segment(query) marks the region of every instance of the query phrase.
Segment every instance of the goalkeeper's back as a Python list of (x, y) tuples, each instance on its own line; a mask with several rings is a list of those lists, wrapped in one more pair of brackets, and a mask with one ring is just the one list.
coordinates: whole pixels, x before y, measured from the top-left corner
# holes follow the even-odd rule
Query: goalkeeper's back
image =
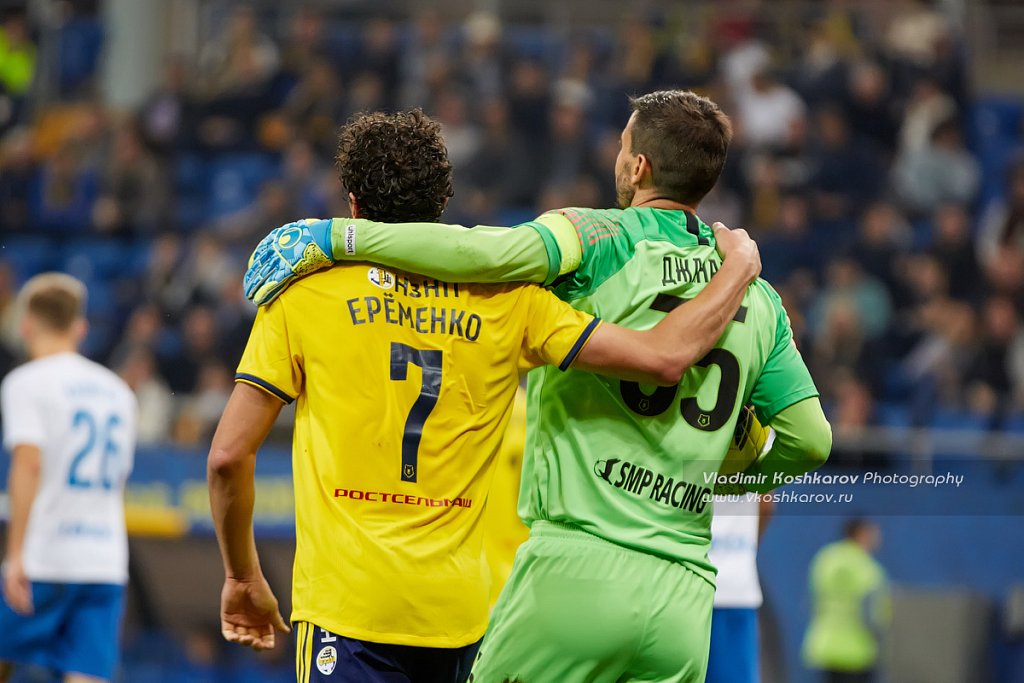
[[(711, 491), (743, 406), (752, 402), (761, 420), (767, 423), (784, 408), (819, 394), (794, 345), (789, 321), (778, 294), (763, 279), (752, 284), (741, 307), (718, 344), (674, 387), (647, 387), (576, 371), (558, 374), (542, 368), (530, 373), (529, 428), (519, 512), (528, 523), (540, 519), (570, 523), (622, 545), (685, 562), (710, 579), (714, 571), (706, 556), (710, 541)], [(541, 231), (559, 229), (558, 220), (571, 223), (583, 246), (582, 266), (566, 280), (556, 284), (555, 293), (578, 308), (610, 321), (641, 329), (653, 326), (669, 310), (696, 296), (721, 265), (711, 229), (690, 212), (630, 207), (624, 210), (567, 209), (547, 215), (532, 226)]]

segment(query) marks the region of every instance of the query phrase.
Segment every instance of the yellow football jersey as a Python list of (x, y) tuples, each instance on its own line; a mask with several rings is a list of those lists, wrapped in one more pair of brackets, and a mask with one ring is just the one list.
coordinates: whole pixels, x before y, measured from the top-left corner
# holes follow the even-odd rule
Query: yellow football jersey
[(491, 607), (495, 603), (510, 574), (517, 549), (528, 538), (529, 530), (519, 517), (517, 510), (527, 426), (526, 411), (526, 392), (521, 387), (517, 392), (511, 417), (499, 451), (484, 517), (484, 551), (491, 574)]
[(518, 383), (517, 367), (555, 364), (567, 369), (599, 322), (534, 285), (454, 285), (361, 264), (337, 266), (298, 281), (258, 314), (235, 379), (260, 387), (284, 401), (297, 399), (293, 451), (297, 543), (293, 581), (293, 621), (310, 622), (341, 635), (375, 642), (432, 647), (461, 647), (481, 639), (487, 623), (489, 580), (482, 549), (482, 515), (498, 450), (511, 414)]

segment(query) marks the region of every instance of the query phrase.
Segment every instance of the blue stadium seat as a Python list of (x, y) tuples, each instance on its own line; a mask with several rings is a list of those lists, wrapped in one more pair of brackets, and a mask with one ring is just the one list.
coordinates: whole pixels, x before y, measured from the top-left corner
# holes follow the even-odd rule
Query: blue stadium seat
[(179, 193), (201, 195), (204, 191), (208, 184), (209, 168), (208, 164), (200, 155), (187, 153), (180, 156), (175, 163), (175, 186)]
[(986, 97), (981, 99), (972, 109), (969, 115), (969, 120), (971, 139), (974, 144), (986, 144), (994, 141), (1017, 140), (1021, 134), (1021, 126), (1024, 119), (1024, 104), (1017, 98)]
[(532, 26), (514, 25), (505, 28), (502, 38), (506, 49), (517, 56), (544, 61), (546, 63), (552, 63), (563, 56), (564, 44), (560, 37), (547, 30), (542, 30)]
[(132, 258), (133, 250), (131, 245), (117, 241), (111, 241), (99, 238), (78, 240), (66, 244), (63, 249), (62, 270), (84, 280), (94, 279), (108, 281), (115, 278), (130, 276), (136, 274), (131, 268), (135, 263)]
[(875, 419), (878, 425), (885, 427), (903, 428), (911, 426), (910, 412), (907, 406), (901, 403), (880, 402), (877, 406), (875, 414)]
[(260, 153), (227, 155), (211, 162), (206, 206), (208, 217), (218, 218), (244, 208), (254, 200), (262, 184), (276, 175), (278, 171), (278, 165), (272, 157)]
[(46, 237), (25, 237), (6, 238), (0, 241), (0, 259), (12, 265), (18, 276), (19, 283), (38, 273), (55, 268), (58, 264), (58, 258), (56, 242)]

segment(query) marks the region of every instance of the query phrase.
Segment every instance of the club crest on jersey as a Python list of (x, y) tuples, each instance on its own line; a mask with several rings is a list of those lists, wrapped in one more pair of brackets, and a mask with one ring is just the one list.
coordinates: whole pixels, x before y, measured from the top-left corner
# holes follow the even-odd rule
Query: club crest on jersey
[(395, 276), (387, 270), (381, 268), (371, 267), (368, 271), (368, 280), (374, 285), (382, 289), (389, 290), (394, 288), (395, 284)]
[(403, 468), (403, 477), (408, 480), (412, 480), (415, 474), (415, 469), (414, 465), (410, 464), (406, 464)]
[(338, 661), (336, 649), (332, 646), (325, 646), (319, 652), (316, 659), (316, 665), (319, 671), (324, 675), (330, 675), (335, 669)]

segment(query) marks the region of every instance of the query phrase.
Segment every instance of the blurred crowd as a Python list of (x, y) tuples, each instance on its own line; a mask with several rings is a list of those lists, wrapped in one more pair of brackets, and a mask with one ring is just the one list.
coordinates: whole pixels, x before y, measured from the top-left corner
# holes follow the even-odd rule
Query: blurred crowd
[(880, 422), (971, 424), (996, 429), (1014, 426), (1024, 394), (1024, 163), (1007, 154), (993, 182), (972, 142), (971, 116), (977, 104), (968, 83), (963, 40), (955, 24), (929, 2), (874, 3), (870, 13), (844, 2), (807, 4), (783, 22), (759, 2), (726, 2), (625, 16), (615, 26), (571, 31), (506, 22), (484, 12), (449, 21), (428, 8), (401, 19), (340, 17), (309, 8), (234, 5), (195, 55), (168, 58), (162, 83), (136, 112), (110, 111), (96, 94), (103, 33), (94, 3), (68, 4), (59, 42), (54, 99), (29, 107), (38, 33), (22, 13), (6, 13), (0, 29), (0, 305), (5, 364), (14, 359), (11, 305), (17, 284), (39, 267), (62, 267), (86, 280), (93, 292), (94, 325), (87, 351), (115, 368), (140, 395), (143, 441), (197, 444), (208, 437), (226, 399), (254, 311), (241, 295), (240, 280), (250, 250), (269, 229), (302, 216), (345, 216), (348, 209), (331, 165), (337, 126), (355, 111), (422, 107), (441, 122), (457, 176), (445, 221), (513, 225), (555, 206), (614, 206), (613, 165), (630, 95), (667, 87), (692, 88), (713, 97), (732, 117), (737, 132), (726, 173), (698, 211), (704, 219), (748, 228), (761, 243), (765, 276), (782, 292), (803, 350), (839, 430)]

